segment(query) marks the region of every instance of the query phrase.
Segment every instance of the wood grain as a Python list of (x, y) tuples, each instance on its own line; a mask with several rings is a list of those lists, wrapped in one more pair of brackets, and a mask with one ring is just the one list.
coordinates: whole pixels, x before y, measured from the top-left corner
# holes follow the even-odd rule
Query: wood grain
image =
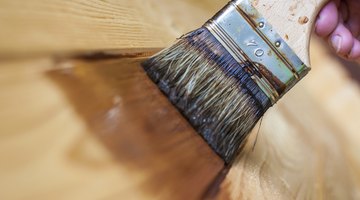
[[(170, 199), (198, 199), (214, 188), (212, 184), (223, 167), (223, 163), (168, 102), (135, 63), (141, 62), (134, 57), (150, 55), (148, 50), (170, 44), (179, 35), (196, 27), (213, 13), (194, 5), (187, 1), (177, 3), (177, 10), (172, 3), (160, 4), (156, 1), (38, 1), (19, 2), (1, 0), (0, 5), (0, 23), (3, 28), (0, 32), (0, 87), (2, 91), (0, 102), (1, 137), (0, 158), (1, 179), (0, 184), (0, 199)], [(131, 56), (131, 64), (125, 65), (121, 58)], [(181, 10), (190, 10), (193, 15), (183, 16)], [(112, 50), (105, 55), (101, 50)]]
[(312, 50), (317, 53), (312, 54), (312, 60), (315, 66), (309, 76), (292, 90), (275, 106), (264, 117), (254, 152), (252, 148), (256, 133), (252, 135), (252, 139), (243, 153), (230, 171), (222, 186), (222, 191), (225, 195), (230, 193), (231, 199), (337, 199), (359, 199), (360, 184), (360, 160), (357, 155), (360, 138), (359, 134), (360, 126), (356, 119), (360, 118), (360, 90), (358, 85), (350, 79), (338, 61), (317, 41), (313, 41)]
[[(93, 192), (94, 198), (167, 199), (198, 199), (204, 195), (223, 167), (223, 161), (218, 157), (149, 79), (139, 64), (144, 59), (130, 58), (121, 58), (102, 61), (56, 61), (52, 69), (41, 66), (52, 64), (46, 60), (12, 66), (25, 73), (24, 68), (31, 67), (25, 79), (10, 79), (7, 83), (2, 81), (2, 88), (8, 86), (0, 104), (11, 108), (4, 111), (0, 118), (4, 123), (1, 127), (2, 138), (1, 145), (1, 161), (8, 161), (0, 166), (4, 172), (0, 186), (3, 190), (0, 195), (1, 199), (51, 198), (59, 191), (66, 191), (55, 196), (59, 199), (75, 198), (78, 194), (80, 198), (86, 198), (87, 194), (78, 189), (82, 187), (99, 191)], [(61, 103), (62, 97), (57, 93), (59, 89), (65, 93), (68, 103)], [(48, 81), (49, 87), (37, 88), (41, 81)], [(19, 105), (19, 101), (10, 101), (6, 98), (18, 98), (27, 103)], [(9, 70), (6, 76), (19, 75), (16, 70)], [(96, 189), (97, 184), (113, 185), (107, 189), (100, 187)], [(23, 192), (15, 194), (14, 188)], [(28, 184), (32, 181), (36, 182), (32, 187)], [(58, 87), (55, 93), (52, 87)], [(37, 108), (44, 112), (36, 112)], [(3, 64), (2, 68), (10, 67)], [(96, 178), (97, 173), (100, 179)]]
[[(54, 0), (49, 1), (45, 0), (13, 1), (9, 0), (0, 0), (0, 57), (10, 57), (42, 55), (52, 53), (62, 53), (103, 50), (123, 49), (128, 50), (140, 48), (162, 48), (173, 43), (176, 38), (189, 31), (198, 27), (214, 14), (225, 1), (214, 2), (209, 0), (196, 3), (192, 0), (176, 1), (176, 6), (172, 6), (174, 2), (163, 0), (117, 0), (101, 1), (95, 0), (91, 1), (81, 0), (70, 1)], [(192, 14), (184, 14), (184, 10)]]
[[(132, 0), (86, 1), (82, 0), (68, 1), (54, 0), (50, 1), (42, 0), (31, 0), (24, 2), (8, 0), (0, 0), (0, 24), (2, 28), (0, 35), (0, 55), (4, 57), (36, 55), (52, 52), (77, 52), (93, 50), (129, 49), (136, 48), (158, 48), (170, 45), (174, 40), (174, 35), (178, 36), (200, 26), (225, 4), (227, 0), (215, 1), (206, 0), (198, 1), (189, 0), (176, 2), (177, 6), (173, 7), (169, 1), (161, 0)], [(279, 33), (288, 43), (305, 63), (310, 66), (309, 57), (309, 39), (317, 13), (326, 0), (283, 0), (279, 1), (257, 0), (252, 3), (269, 21)], [(183, 10), (195, 10), (188, 16), (183, 14)], [(300, 19), (309, 19), (304, 21)]]
[(222, 163), (145, 76), (137, 64), (152, 49), (170, 44), (181, 34), (199, 26), (227, 1), (189, 0), (80, 1), (44, 1), (38, 0), (20, 1), (0, 0), (0, 91), (0, 199), (191, 199), (198, 199), (205, 196), (217, 195), (218, 199), (360, 199), (360, 159), (358, 155), (359, 137), (360, 90), (358, 85), (351, 80), (338, 61), (315, 40), (312, 47), (312, 72), (265, 115), (254, 151), (252, 151), (257, 129), (253, 132), (245, 150), (232, 167), (217, 194), (215, 180), (221, 180), (217, 175), (222, 169)]

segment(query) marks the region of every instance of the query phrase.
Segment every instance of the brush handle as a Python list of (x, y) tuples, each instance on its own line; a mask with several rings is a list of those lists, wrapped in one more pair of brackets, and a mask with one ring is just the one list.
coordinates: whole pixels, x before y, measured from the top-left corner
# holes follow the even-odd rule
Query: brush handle
[(253, 0), (252, 5), (271, 23), (274, 28), (278, 33), (287, 43), (294, 51), (303, 62), (308, 66), (310, 66), (309, 57), (309, 48), (310, 36), (315, 23), (316, 18), (319, 11), (322, 7), (328, 0)]

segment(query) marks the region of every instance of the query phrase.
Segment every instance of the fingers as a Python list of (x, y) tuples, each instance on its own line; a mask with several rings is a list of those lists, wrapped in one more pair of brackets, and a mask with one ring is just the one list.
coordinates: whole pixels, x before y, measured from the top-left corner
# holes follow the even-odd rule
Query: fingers
[(354, 44), (349, 55), (348, 56), (349, 59), (354, 60), (360, 61), (360, 42), (359, 40), (355, 40)]
[(339, 23), (333, 32), (332, 32), (330, 38), (329, 36), (329, 41), (331, 45), (336, 52), (336, 53), (345, 57), (347, 57), (350, 53), (354, 44), (354, 39), (351, 32), (345, 27), (343, 23)]
[(360, 61), (360, 40), (359, 42), (360, 36), (359, 38), (360, 32), (360, 15), (358, 12), (358, 9), (356, 9), (357, 12), (351, 12), (348, 21), (345, 23), (351, 33), (353, 37), (354, 41), (353, 47), (352, 47), (350, 52), (348, 55), (348, 59)]
[(350, 2), (335, 0), (328, 3), (321, 11), (316, 22), (315, 31), (319, 36), (324, 38), (328, 38), (329, 43), (333, 48), (337, 54), (345, 58), (353, 60), (360, 60), (360, 43), (359, 39), (360, 31), (360, 12), (354, 7), (360, 6), (359, 2), (354, 6), (346, 3), (354, 4), (350, 0)]
[(338, 24), (338, 20), (339, 16), (338, 15), (337, 6), (335, 2), (329, 2), (321, 11), (318, 16), (315, 27), (315, 32), (321, 37), (326, 37), (330, 35), (335, 29)]
[(348, 54), (347, 58), (353, 60), (360, 62), (360, 36), (359, 38), (360, 32), (360, 1), (356, 0), (346, 0), (347, 4), (348, 14), (349, 12), (348, 18), (343, 21), (345, 21), (345, 25), (349, 30), (352, 34), (354, 42), (349, 54)]

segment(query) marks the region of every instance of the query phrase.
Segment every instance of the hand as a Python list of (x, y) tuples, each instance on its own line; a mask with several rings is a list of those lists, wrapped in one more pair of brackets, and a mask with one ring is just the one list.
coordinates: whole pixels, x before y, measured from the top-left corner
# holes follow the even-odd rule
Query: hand
[(328, 41), (338, 55), (344, 58), (351, 60), (355, 60), (360, 62), (360, 0), (331, 0), (323, 7), (319, 14), (316, 22), (315, 29), (316, 34)]

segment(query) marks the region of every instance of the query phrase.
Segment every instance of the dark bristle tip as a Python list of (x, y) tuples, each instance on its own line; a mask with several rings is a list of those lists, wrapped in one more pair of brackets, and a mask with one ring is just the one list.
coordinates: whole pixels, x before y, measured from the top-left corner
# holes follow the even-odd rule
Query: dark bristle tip
[(234, 159), (239, 152), (245, 142), (248, 135), (251, 130), (271, 105), (270, 99), (266, 96), (251, 78), (249, 74), (245, 70), (248, 63), (239, 64), (234, 59), (226, 50), (211, 34), (206, 28), (201, 28), (183, 36), (171, 47), (162, 51), (143, 63), (143, 67), (149, 76), (168, 97), (171, 102), (175, 105), (218, 155), (222, 157), (227, 164), (232, 163)]

